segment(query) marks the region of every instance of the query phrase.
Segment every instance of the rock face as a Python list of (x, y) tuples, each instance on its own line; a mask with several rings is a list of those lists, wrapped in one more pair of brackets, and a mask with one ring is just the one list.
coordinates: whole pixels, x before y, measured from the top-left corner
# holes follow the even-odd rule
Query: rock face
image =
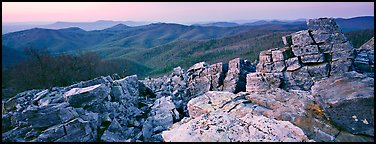
[(179, 114), (173, 102), (172, 101), (170, 96), (168, 97), (163, 97), (159, 99), (156, 100), (151, 108), (151, 111), (149, 116), (145, 122), (144, 126), (147, 126), (142, 129), (144, 139), (147, 141), (160, 141), (164, 140), (160, 137), (162, 131), (166, 130), (175, 122), (179, 120)]
[(242, 58), (236, 58), (226, 63), (209, 64), (205, 62), (199, 62), (185, 70), (180, 67), (174, 68), (172, 73), (159, 77), (140, 80), (134, 75), (123, 78), (116, 76), (116, 81), (109, 76), (81, 82), (65, 87), (54, 87), (49, 89), (31, 90), (20, 93), (10, 99), (2, 100), (2, 142), (90, 142), (94, 141), (113, 142), (130, 142), (149, 141), (153, 142), (170, 141), (252, 141), (274, 141), (293, 142), (297, 141), (350, 142), (374, 142), (374, 79), (373, 38), (358, 49), (354, 49), (341, 32), (334, 19), (328, 18), (322, 18), (307, 21), (308, 30), (299, 31), (283, 37), (282, 40), (286, 47), (269, 49), (261, 52), (257, 65)]
[(248, 114), (242, 118), (238, 118), (221, 111), (216, 111), (206, 114), (202, 115), (169, 131), (164, 131), (162, 135), (165, 141), (170, 142), (172, 141), (177, 142), (203, 142), (201, 141), (210, 142), (228, 142), (232, 141), (249, 142), (272, 141), (294, 142), (303, 141), (308, 141), (302, 130), (289, 122), (283, 121), (279, 121), (272, 119), (267, 118), (263, 116), (255, 116)]
[(343, 77), (332, 77), (321, 81), (315, 84), (312, 89), (313, 93), (318, 100), (316, 101), (321, 105), (328, 116), (336, 125), (354, 134), (362, 134), (367, 135), (374, 136), (374, 79), (358, 73), (354, 72), (346, 72)]
[(372, 77), (374, 77), (373, 72), (374, 74), (374, 37), (372, 37), (369, 41), (364, 44), (359, 48), (355, 51), (357, 51), (357, 55), (354, 62), (355, 68), (356, 71), (359, 72), (364, 73), (371, 76)]
[[(287, 89), (294, 89), (309, 90), (316, 80), (327, 77), (331, 75), (337, 75), (350, 70), (353, 61), (355, 57), (355, 50), (347, 40), (340, 30), (334, 19), (330, 18), (319, 18), (321, 19), (307, 20), (308, 30), (302, 30), (282, 38), (284, 42), (288, 47), (282, 48), (278, 48), (262, 51), (259, 56), (260, 61), (257, 65), (256, 74), (248, 74), (247, 79), (247, 91), (265, 91), (269, 88), (274, 87), (279, 87)], [(264, 80), (271, 77), (273, 77), (272, 81)], [(276, 84), (270, 84), (276, 82)], [(277, 85), (281, 83), (283, 85)]]
[(173, 125), (169, 131), (164, 131), (162, 135), (165, 141), (212, 141), (216, 142), (237, 141), (282, 141), (286, 142), (299, 141), (310, 141), (306, 136), (302, 130), (291, 123), (287, 121), (276, 120), (276, 119), (263, 116), (263, 114), (270, 110), (264, 107), (252, 104), (246, 97), (250, 96), (245, 93), (234, 94), (229, 92), (210, 91), (205, 94), (191, 100), (188, 104), (188, 106), (191, 118), (184, 119), (180, 122)]
[(255, 71), (255, 64), (251, 63), (247, 60), (241, 58), (237, 58), (232, 60), (228, 63), (218, 63), (210, 65), (205, 62), (200, 62), (195, 64), (189, 68), (185, 71), (179, 67), (175, 68), (173, 73), (162, 77), (156, 78), (147, 78), (142, 81), (153, 92), (157, 95), (157, 98), (164, 96), (172, 96), (172, 99), (178, 111), (180, 111), (183, 116), (188, 116), (187, 104), (189, 100), (198, 96), (204, 94), (209, 91), (227, 91), (236, 93), (241, 91), (245, 91), (246, 79), (246, 74)]

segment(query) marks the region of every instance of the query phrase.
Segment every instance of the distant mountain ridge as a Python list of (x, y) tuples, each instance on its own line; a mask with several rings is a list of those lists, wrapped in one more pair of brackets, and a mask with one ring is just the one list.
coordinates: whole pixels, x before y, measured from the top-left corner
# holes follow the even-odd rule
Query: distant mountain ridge
[(100, 30), (112, 27), (119, 24), (122, 24), (130, 26), (137, 26), (149, 24), (151, 22), (147, 22), (127, 21), (119, 21), (101, 20), (97, 20), (99, 21), (91, 22), (56, 22), (51, 24), (43, 25), (15, 25), (3, 24), (2, 27), (2, 34), (19, 31), (21, 30), (25, 30), (33, 28), (37, 28), (56, 29), (60, 29), (72, 27), (78, 27), (87, 31), (96, 30)]

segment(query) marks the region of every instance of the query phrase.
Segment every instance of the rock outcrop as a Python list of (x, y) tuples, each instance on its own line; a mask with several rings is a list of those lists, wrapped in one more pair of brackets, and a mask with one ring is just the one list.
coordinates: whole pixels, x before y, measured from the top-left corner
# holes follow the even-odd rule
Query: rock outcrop
[(356, 49), (357, 53), (357, 55), (354, 61), (355, 69), (357, 72), (364, 73), (372, 77), (374, 77), (374, 38), (373, 36), (369, 41), (362, 45), (360, 48)]
[(282, 38), (286, 47), (272, 49), (260, 52), (259, 58), (259, 62), (257, 65), (256, 73), (247, 74), (247, 91), (265, 91), (270, 88), (274, 88), (278, 87), (286, 89), (293, 89), (310, 90), (314, 82), (323, 78), (343, 73), (349, 71), (355, 57), (355, 50), (340, 30), (334, 19), (330, 18), (319, 18), (321, 19), (307, 20), (308, 30), (303, 30), (289, 35)]
[(356, 134), (361, 134), (365, 135), (374, 136), (374, 79), (362, 74), (353, 71), (351, 72), (344, 73), (344, 75), (339, 77), (332, 77), (318, 82), (313, 86), (312, 91), (317, 100), (316, 101), (320, 104), (327, 115), (337, 126), (342, 128), (351, 133)]
[(101, 141), (105, 142), (176, 141), (188, 141), (192, 142), (209, 141), (264, 141), (301, 142), (309, 141), (338, 142), (346, 141), (351, 142), (374, 142), (374, 79), (373, 38), (358, 49), (353, 48), (341, 31), (333, 18), (321, 18), (307, 21), (308, 29), (293, 33), (282, 38), (285, 47), (266, 50), (260, 53), (258, 63), (251, 63), (243, 58), (236, 58), (228, 62), (209, 64), (205, 62), (199, 62), (185, 70), (180, 67), (174, 68), (172, 73), (159, 77), (140, 80), (134, 75), (123, 78), (101, 77), (92, 80), (81, 82), (65, 87), (56, 87), (48, 89), (31, 90), (20, 93), (10, 99), (2, 100), (2, 142), (84, 142)]

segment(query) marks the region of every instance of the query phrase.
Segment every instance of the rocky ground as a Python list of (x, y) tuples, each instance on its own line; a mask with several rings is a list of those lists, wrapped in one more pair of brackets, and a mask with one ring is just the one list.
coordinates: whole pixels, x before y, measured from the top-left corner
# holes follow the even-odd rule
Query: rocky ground
[(283, 37), (282, 39), (286, 47), (276, 48), (261, 52), (257, 64), (241, 58), (237, 58), (225, 63), (209, 64), (205, 62), (200, 62), (185, 70), (179, 67), (175, 68), (172, 73), (162, 77), (139, 80), (136, 75), (126, 77), (122, 79), (108, 76), (82, 82), (66, 87), (55, 87), (50, 89), (26, 91), (18, 94), (13, 98), (2, 100), (2, 142), (21, 142), (25, 141), (40, 142), (83, 142), (96, 141), (115, 142), (160, 141), (279, 141), (287, 142), (308, 141), (340, 142), (344, 141), (357, 142), (365, 141), (374, 142), (374, 38), (359, 48), (353, 48), (351, 44), (342, 33), (334, 19), (328, 18), (307, 20), (308, 30), (299, 31)]

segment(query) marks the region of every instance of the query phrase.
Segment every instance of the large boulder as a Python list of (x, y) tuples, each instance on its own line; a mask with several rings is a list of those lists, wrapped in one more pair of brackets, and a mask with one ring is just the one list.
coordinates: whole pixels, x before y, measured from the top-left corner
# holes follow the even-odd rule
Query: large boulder
[(162, 141), (161, 137), (159, 137), (160, 133), (161, 132), (168, 129), (175, 122), (181, 119), (180, 118), (178, 111), (177, 111), (175, 106), (171, 99), (171, 96), (167, 97), (162, 97), (156, 100), (152, 106), (151, 107), (151, 111), (149, 112), (149, 116), (146, 120), (142, 128), (143, 138), (144, 136), (144, 141)]
[(264, 117), (265, 116), (256, 116), (249, 114), (241, 118), (236, 117), (232, 116), (225, 112), (219, 110), (217, 111), (211, 112), (192, 119), (185, 123), (178, 123), (173, 126), (173, 128), (168, 131), (164, 131), (162, 134), (164, 141), (169, 142), (233, 142), (237, 141), (246, 142), (275, 141), (289, 142), (308, 141), (308, 138), (306, 137), (301, 129), (286, 121), (280, 121)]
[(110, 88), (103, 84), (100, 84), (96, 85), (83, 88), (74, 88), (64, 93), (64, 97), (65, 99), (71, 106), (76, 107), (89, 107), (97, 103), (101, 103), (104, 99), (108, 98), (108, 97), (110, 93)]
[(237, 97), (238, 96), (230, 92), (210, 91), (206, 93), (189, 101), (187, 105), (190, 117), (197, 117), (203, 114), (210, 113), (208, 112), (214, 111), (223, 107), (225, 103)]
[(51, 126), (58, 124), (61, 124), (71, 120), (76, 117), (78, 117), (78, 113), (71, 107), (67, 107), (70, 105), (67, 103), (61, 103), (59, 104), (52, 104), (47, 106), (41, 107), (28, 107), (23, 113), (27, 121), (32, 127), (33, 128), (43, 128)]
[(324, 80), (318, 82), (312, 87), (312, 91), (318, 102), (322, 107), (329, 118), (338, 126), (354, 134), (360, 134), (374, 136), (374, 79), (362, 74), (353, 71), (345, 73), (341, 76), (331, 77)]
[(139, 82), (136, 75), (131, 75), (133, 76), (128, 76), (124, 78), (119, 80), (115, 80), (113, 85), (114, 89), (112, 90), (112, 94), (115, 99), (115, 101), (118, 101), (122, 103), (123, 105), (128, 106), (136, 106), (138, 102), (138, 98), (140, 95), (140, 88), (142, 84), (143, 83)]

